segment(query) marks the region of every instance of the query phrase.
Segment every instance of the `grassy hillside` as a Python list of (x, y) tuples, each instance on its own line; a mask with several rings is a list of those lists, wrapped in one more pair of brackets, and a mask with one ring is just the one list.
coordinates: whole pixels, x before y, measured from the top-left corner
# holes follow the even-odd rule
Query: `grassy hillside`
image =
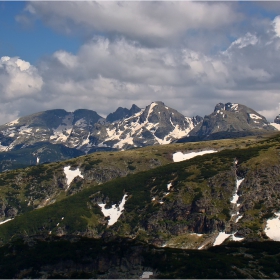
[[(30, 236), (39, 233), (45, 235), (63, 235), (76, 234), (92, 237), (100, 237), (109, 240), (118, 236), (134, 238), (160, 246), (166, 244), (171, 247), (198, 248), (200, 245), (211, 241), (219, 231), (236, 232), (249, 240), (259, 240), (267, 238), (263, 231), (266, 219), (272, 216), (275, 211), (279, 211), (280, 151), (279, 134), (269, 138), (257, 139), (242, 139), (207, 142), (207, 148), (214, 148), (218, 149), (227, 148), (217, 153), (200, 156), (182, 162), (169, 164), (173, 152), (206, 148), (206, 143), (194, 143), (152, 147), (124, 152), (95, 154), (61, 163), (38, 166), (19, 172), (14, 171), (2, 175), (5, 188), (2, 188), (11, 200), (17, 196), (6, 190), (13, 188), (10, 184), (17, 179), (21, 182), (26, 181), (26, 185), (31, 185), (32, 179), (41, 180), (42, 191), (48, 191), (48, 187), (43, 182), (48, 182), (48, 178), (60, 178), (64, 165), (79, 166), (85, 174), (85, 180), (77, 179), (70, 187), (74, 188), (80, 186), (79, 192), (69, 196), (62, 187), (56, 198), (57, 202), (39, 209), (27, 212), (28, 206), (21, 204), (24, 211), (13, 220), (0, 225), (0, 238), (5, 244), (11, 237), (24, 236)], [(107, 220), (102, 213), (98, 203), (105, 202), (108, 208), (119, 203), (126, 192), (128, 196), (124, 212), (116, 223), (112, 227), (107, 226)], [(120, 177), (99, 185), (96, 179), (89, 182), (90, 170), (86, 173), (87, 163), (93, 169), (105, 170), (126, 168), (126, 177)], [(240, 188), (241, 212), (243, 218), (237, 223), (231, 222), (231, 215), (235, 210), (230, 202), (235, 190), (236, 175), (245, 179)], [(172, 183), (172, 189), (167, 196), (167, 187), (168, 183)], [(203, 235), (198, 238), (192, 233), (199, 233)], [(21, 196), (25, 193), (14, 188)], [(22, 190), (31, 190), (25, 186)], [(129, 164), (135, 167), (132, 171)], [(234, 166), (237, 159), (238, 165)]]
[[(179, 151), (186, 153), (193, 151), (198, 151), (208, 149), (213, 149), (218, 150), (227, 149), (244, 148), (260, 141), (260, 138), (242, 138), (240, 139), (203, 142), (195, 143), (175, 144), (160, 146), (155, 146), (126, 151), (114, 152), (102, 152), (80, 157), (62, 162), (46, 164), (11, 171), (0, 174), (0, 219), (11, 218), (17, 214), (32, 210), (52, 203), (80, 191), (85, 188), (91, 185), (98, 185), (116, 178), (125, 176), (139, 172), (144, 171), (173, 162), (172, 157), (173, 153)], [(70, 165), (72, 169), (79, 168), (85, 179), (81, 181), (78, 176), (72, 183), (67, 192), (65, 191), (67, 188), (66, 179), (63, 168)]]

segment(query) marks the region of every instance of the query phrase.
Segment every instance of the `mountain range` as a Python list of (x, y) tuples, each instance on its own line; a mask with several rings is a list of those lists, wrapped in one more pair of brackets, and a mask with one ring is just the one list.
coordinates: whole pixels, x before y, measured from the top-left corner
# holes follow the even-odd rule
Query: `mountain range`
[[(134, 104), (128, 109), (120, 107), (114, 112), (104, 118), (94, 111), (82, 109), (70, 112), (60, 109), (46, 111), (26, 116), (0, 126), (0, 171), (9, 170), (35, 164), (63, 160), (84, 154), (100, 151), (111, 151), (131, 149), (152, 145), (167, 144), (174, 142), (189, 142), (239, 137), (251, 135), (257, 135), (280, 129), (279, 116), (275, 117), (275, 122), (271, 124), (261, 115), (244, 105), (231, 103), (220, 103), (216, 105), (213, 113), (203, 118), (199, 116), (187, 117), (175, 110), (167, 106), (162, 101), (156, 101), (141, 109)], [(22, 155), (26, 152), (26, 156)]]
[(280, 278), (279, 262), (280, 170), (280, 136), (277, 122), (271, 124), (257, 112), (243, 105), (230, 103), (216, 105), (213, 113), (204, 117), (186, 117), (161, 102), (153, 102), (143, 110), (134, 105), (130, 109), (120, 108), (107, 119), (90, 110), (78, 110), (72, 113), (61, 110), (53, 110), (30, 115), (1, 126), (1, 146), (4, 151), (0, 152), (2, 168), (11, 169), (0, 173), (0, 274), (3, 278), (136, 278), (150, 274), (155, 278)]

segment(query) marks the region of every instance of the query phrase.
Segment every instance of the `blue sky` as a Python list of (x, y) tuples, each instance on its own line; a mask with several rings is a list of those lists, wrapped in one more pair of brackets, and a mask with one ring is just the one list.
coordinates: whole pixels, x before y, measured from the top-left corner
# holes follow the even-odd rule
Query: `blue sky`
[(4, 123), (18, 117), (43, 110), (61, 108), (71, 111), (80, 108), (92, 109), (103, 115), (107, 115), (119, 106), (129, 107), (134, 103), (143, 108), (155, 100), (160, 100), (188, 116), (210, 114), (217, 102), (237, 102), (253, 108), (271, 120), (280, 113), (279, 96), (280, 71), (279, 67), (280, 31), (280, 2), (159, 2), (80, 2), (44, 2), (40, 1), (28, 2), (9, 2), (0, 2), (0, 122)]
[(37, 60), (46, 55), (50, 55), (57, 50), (62, 49), (72, 52), (76, 52), (82, 43), (78, 36), (67, 36), (54, 30), (43, 24), (43, 22), (39, 20), (35, 20), (28, 25), (24, 25), (16, 20), (16, 19), (23, 11), (26, 5), (25, 0), (20, 2), (0, 2), (0, 20), (1, 24), (0, 33), (0, 52), (1, 56), (7, 55), (12, 57), (17, 56), (34, 64)]

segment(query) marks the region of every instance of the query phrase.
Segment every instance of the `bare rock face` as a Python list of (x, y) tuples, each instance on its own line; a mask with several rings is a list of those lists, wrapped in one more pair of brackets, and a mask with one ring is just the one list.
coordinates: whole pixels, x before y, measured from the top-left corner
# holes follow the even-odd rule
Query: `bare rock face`
[[(11, 158), (19, 164), (17, 168), (28, 165), (32, 165), (61, 160), (82, 155), (82, 154), (103, 151), (120, 150), (159, 144), (167, 144), (186, 135), (201, 121), (201, 117), (197, 116), (192, 118), (186, 117), (175, 110), (166, 106), (163, 102), (159, 101), (151, 104), (142, 110), (134, 104), (128, 109), (119, 107), (115, 112), (108, 115), (106, 119), (103, 118), (94, 111), (84, 109), (80, 109), (73, 112), (68, 112), (60, 109), (41, 112), (20, 118), (4, 125), (0, 125), (0, 152), (6, 153), (5, 158)], [(27, 158), (25, 162), (18, 162), (19, 160), (12, 152), (20, 150), (21, 154), (29, 148), (27, 155), (21, 155), (21, 160)], [(0, 158), (3, 162), (0, 171), (12, 169), (11, 163)]]
[(1, 221), (6, 219), (13, 218), (18, 214), (18, 209), (8, 204), (8, 203), (1, 200), (0, 203), (0, 217)]
[(194, 141), (229, 138), (237, 137), (241, 137), (249, 135), (261, 134), (267, 131), (275, 131), (276, 129), (272, 126), (269, 123), (264, 116), (261, 115), (252, 109), (244, 105), (235, 103), (218, 103), (215, 107), (214, 111), (211, 115), (206, 115), (201, 123), (196, 126), (190, 133), (188, 137), (182, 141), (179, 140), (178, 142)]
[(3, 219), (5, 217), (5, 213), (6, 205), (3, 200), (0, 200), (0, 218)]
[(276, 130), (272, 127), (271, 127), (265, 117), (262, 116), (255, 111), (248, 107), (240, 104), (228, 103), (224, 104), (220, 103), (216, 105), (213, 113), (205, 117), (199, 128), (198, 127), (196, 132), (195, 130), (190, 133), (190, 136), (194, 136), (207, 137), (214, 133), (225, 132), (234, 133), (239, 132), (243, 132), (255, 130), (264, 130), (271, 131)]
[(279, 115), (275, 117), (274, 122), (275, 123), (280, 124), (280, 113)]
[(11, 218), (16, 216), (18, 212), (18, 210), (14, 207), (7, 207), (5, 210), (5, 215), (7, 218)]
[(141, 109), (137, 106), (134, 103), (131, 108), (131, 109), (124, 108), (120, 107), (114, 112), (109, 114), (106, 118), (106, 121), (111, 123), (117, 121), (122, 120), (122, 119), (130, 117), (137, 113), (141, 111)]
[(187, 135), (199, 121), (199, 117), (189, 118), (184, 116), (177, 111), (167, 106), (162, 101), (153, 102), (144, 109), (130, 117), (114, 123), (106, 127), (106, 131), (101, 132), (99, 139), (98, 146), (102, 146), (120, 149), (127, 149), (137, 147), (141, 147), (149, 145), (162, 144), (167, 144), (177, 139)]

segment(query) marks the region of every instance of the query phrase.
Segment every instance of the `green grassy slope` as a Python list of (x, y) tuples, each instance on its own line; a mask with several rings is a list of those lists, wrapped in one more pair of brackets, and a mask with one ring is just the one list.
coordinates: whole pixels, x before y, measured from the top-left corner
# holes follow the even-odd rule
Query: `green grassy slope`
[[(261, 139), (257, 142), (250, 139), (246, 140), (239, 140), (235, 143), (242, 143), (243, 148), (223, 150), (217, 153), (200, 156), (183, 162), (166, 164), (173, 151), (182, 150), (185, 144), (165, 146), (153, 147), (123, 153), (119, 152), (108, 156), (120, 158), (128, 164), (126, 160), (130, 157), (137, 163), (136, 157), (150, 160), (149, 151), (155, 159), (155, 149), (158, 156), (165, 158), (165, 165), (146, 171), (142, 171), (101, 184), (88, 183), (87, 187), (72, 196), (64, 196), (62, 200), (48, 206), (19, 215), (15, 219), (0, 226), (0, 238), (4, 243), (14, 236), (28, 236), (36, 234), (56, 235), (77, 234), (96, 237), (113, 238), (114, 236), (135, 237), (150, 243), (161, 245), (177, 237), (195, 232), (204, 234), (196, 247), (216, 232), (227, 229), (240, 231), (244, 237), (256, 239), (266, 238), (263, 234), (263, 227), (266, 218), (279, 209), (279, 203), (280, 193), (276, 191), (279, 184), (279, 175), (265, 177), (269, 202), (263, 201), (263, 187), (259, 189), (260, 194), (256, 195), (256, 184), (249, 183), (256, 179), (263, 180), (261, 176), (263, 170), (280, 166), (279, 145), (280, 135), (265, 139)], [(235, 188), (235, 160), (238, 160), (237, 173), (245, 177), (247, 181), (240, 190), (244, 198), (243, 219), (237, 224), (231, 225), (230, 216), (232, 210), (230, 202)], [(126, 192), (128, 196), (124, 211), (117, 223), (108, 228), (106, 220), (97, 204), (106, 200), (108, 208), (114, 203), (119, 203)], [(88, 161), (101, 160), (98, 164), (104, 164), (105, 154), (100, 154), (62, 163), (27, 169), (30, 172), (52, 176), (51, 172), (43, 171), (44, 168), (54, 168), (59, 169), (68, 164), (80, 166)], [(167, 185), (172, 182), (173, 189), (167, 196)], [(13, 177), (18, 174), (14, 172), (4, 175)], [(176, 247), (183, 247), (178, 240)], [(141, 170), (139, 166), (144, 165), (141, 160), (137, 168)], [(214, 146), (225, 145), (220, 142)], [(247, 199), (252, 203), (246, 204)], [(169, 150), (166, 155), (164, 149)]]
[[(40, 165), (11, 171), (0, 174), (0, 207), (8, 207), (16, 209), (17, 213), (23, 213), (49, 204), (58, 201), (91, 185), (101, 184), (116, 178), (121, 177), (162, 166), (172, 162), (172, 154), (178, 151), (185, 152), (198, 151), (206, 149), (214, 149), (216, 150), (227, 149), (243, 148), (258, 142), (262, 139), (254, 138), (241, 138), (243, 139), (214, 141), (182, 144), (176, 144), (160, 146), (147, 147), (139, 149), (117, 152), (102, 152), (80, 157), (62, 162)], [(67, 187), (65, 175), (62, 168), (69, 165), (74, 169), (79, 167), (84, 177), (84, 181), (78, 179), (73, 181), (69, 190), (65, 192)], [(6, 219), (3, 215), (1, 219)]]

